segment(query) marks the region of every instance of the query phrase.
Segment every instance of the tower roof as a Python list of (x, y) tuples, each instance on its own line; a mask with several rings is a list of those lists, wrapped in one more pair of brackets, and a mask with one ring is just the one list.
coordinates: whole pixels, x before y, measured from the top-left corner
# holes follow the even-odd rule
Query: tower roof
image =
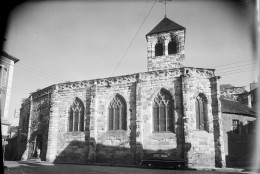
[(147, 34), (146, 35), (146, 36), (149, 35), (158, 33), (171, 31), (174, 30), (185, 29), (184, 27), (172, 21), (166, 17), (158, 24)]

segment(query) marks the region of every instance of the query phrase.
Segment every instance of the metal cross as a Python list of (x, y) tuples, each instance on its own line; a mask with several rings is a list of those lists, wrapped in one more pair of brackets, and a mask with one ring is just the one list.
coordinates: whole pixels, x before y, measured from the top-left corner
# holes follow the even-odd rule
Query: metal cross
[(165, 6), (165, 18), (166, 16), (166, 7), (167, 1), (172, 1), (170, 0), (159, 0), (159, 2), (163, 2)]

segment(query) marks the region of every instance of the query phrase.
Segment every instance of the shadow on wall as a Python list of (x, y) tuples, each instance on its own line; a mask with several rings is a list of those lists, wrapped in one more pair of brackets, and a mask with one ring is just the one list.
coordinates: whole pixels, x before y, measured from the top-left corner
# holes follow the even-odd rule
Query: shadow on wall
[(227, 138), (228, 154), (226, 154), (226, 166), (229, 167), (250, 167), (253, 154), (254, 144), (255, 139), (254, 138), (255, 130), (255, 126), (254, 128), (255, 121), (253, 121), (245, 125), (240, 124), (240, 126), (236, 129), (232, 131), (227, 132)]
[[(89, 143), (81, 141), (73, 141), (68, 144), (64, 150), (59, 153), (54, 162), (55, 163), (84, 163), (93, 164), (100, 163), (110, 165), (120, 164), (139, 165), (143, 156), (150, 153), (157, 152), (165, 152), (169, 154), (176, 154), (172, 153), (178, 149), (159, 150), (143, 149), (142, 144), (137, 143), (134, 148), (125, 147), (117, 146), (109, 146), (98, 143), (96, 144), (95, 140), (92, 137), (89, 141)], [(191, 146), (187, 144), (187, 150), (189, 150)]]
[[(97, 143), (90, 133), (94, 128), (90, 126), (95, 124), (93, 123), (90, 124), (92, 116), (91, 117), (90, 106), (91, 102), (90, 97), (87, 97), (86, 106), (86, 117), (85, 132), (83, 133), (78, 132), (64, 133), (68, 135), (64, 141), (65, 145), (57, 145), (59, 146), (63, 146), (62, 150), (58, 151), (58, 155), (54, 162), (57, 163), (67, 162), (72, 163), (106, 163), (111, 165), (118, 164), (129, 164), (134, 165), (139, 164), (143, 156), (148, 153), (157, 152), (165, 152), (174, 157), (183, 158), (187, 159), (186, 154), (191, 148), (191, 144), (189, 143), (184, 144), (183, 126), (183, 122), (182, 118), (183, 114), (183, 105), (181, 92), (181, 82), (178, 80), (174, 80), (176, 95), (175, 99), (176, 105), (176, 110), (178, 117), (176, 120), (175, 135), (173, 132), (171, 137), (176, 135), (176, 141), (177, 147), (172, 149), (164, 150), (144, 149), (142, 144), (136, 141), (140, 134), (139, 129), (137, 129), (136, 114), (136, 110), (130, 108), (135, 108), (136, 102), (131, 102), (129, 110), (130, 110), (130, 117), (129, 132), (112, 131), (104, 132), (102, 136), (99, 136)], [(138, 97), (136, 93), (136, 87), (134, 83), (131, 89), (131, 96)], [(158, 137), (152, 136), (162, 143), (166, 143), (163, 140), (169, 137)], [(107, 140), (109, 144), (118, 144), (116, 145), (107, 145)], [(90, 92), (95, 94), (95, 91)], [(137, 102), (137, 99), (132, 100)], [(80, 137), (85, 136), (85, 139)], [(162, 144), (162, 149), (163, 149), (164, 144)]]

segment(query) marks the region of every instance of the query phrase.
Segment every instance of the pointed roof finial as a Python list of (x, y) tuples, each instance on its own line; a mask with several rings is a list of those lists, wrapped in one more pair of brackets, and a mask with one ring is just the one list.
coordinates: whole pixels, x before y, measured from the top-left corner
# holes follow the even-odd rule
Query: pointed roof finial
[(165, 16), (164, 16), (166, 19), (166, 9), (167, 1), (172, 1), (170, 0), (159, 0), (159, 2), (163, 2), (165, 7)]

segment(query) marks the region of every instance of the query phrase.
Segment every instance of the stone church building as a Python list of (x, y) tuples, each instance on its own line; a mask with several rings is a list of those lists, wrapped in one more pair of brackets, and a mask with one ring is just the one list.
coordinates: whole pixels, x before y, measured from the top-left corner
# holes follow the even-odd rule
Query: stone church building
[(197, 68), (184, 66), (185, 58), (185, 39), (186, 29), (166, 17), (146, 35), (147, 45), (147, 72), (143, 72), (127, 75), (98, 79), (55, 84), (31, 94), (29, 98), (22, 102), (20, 122), (21, 130), (27, 137), (21, 139), (20, 153), (23, 161), (38, 156), (42, 160), (59, 163), (64, 162), (83, 163), (138, 164), (143, 156), (149, 153), (159, 151), (165, 152), (173, 157), (186, 159), (189, 167), (225, 167), (225, 159), (222, 127), (219, 82), (219, 77), (214, 75), (214, 69)]

